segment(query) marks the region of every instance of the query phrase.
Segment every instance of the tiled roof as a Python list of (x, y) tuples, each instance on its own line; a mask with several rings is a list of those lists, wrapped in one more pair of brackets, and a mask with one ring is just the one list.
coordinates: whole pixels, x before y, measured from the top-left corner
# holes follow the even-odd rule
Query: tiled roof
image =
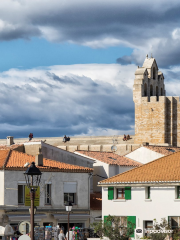
[(121, 156), (111, 152), (107, 152), (89, 151), (77, 151), (75, 152), (80, 153), (87, 156), (92, 158), (103, 162), (109, 164), (113, 165), (128, 166), (135, 166), (133, 167), (141, 166), (142, 164), (133, 160), (130, 159), (123, 156)]
[(138, 183), (146, 183), (167, 182), (180, 182), (180, 152), (175, 153), (158, 159), (143, 165), (139, 167), (107, 179), (100, 182), (100, 184), (113, 183), (119, 184)]
[(8, 153), (9, 155), (10, 150), (6, 149), (7, 150), (0, 150), (0, 168), (4, 168), (3, 167), (5, 163), (7, 158), (8, 158)]
[(102, 210), (102, 193), (98, 192), (99, 193), (91, 193), (90, 196), (90, 209), (93, 210)]
[(175, 152), (176, 152), (180, 151), (180, 147), (175, 147), (161, 146), (153, 146), (149, 145), (151, 146), (143, 146), (151, 150), (159, 153), (164, 155), (165, 156), (172, 154)]
[[(43, 166), (37, 166), (41, 171), (45, 171), (64, 172), (91, 172), (94, 170), (92, 169), (87, 167), (83, 167), (75, 165), (73, 165), (61, 162), (54, 160), (43, 158)], [(35, 161), (35, 157), (24, 153), (15, 151), (16, 150), (11, 150), (9, 157), (5, 166), (5, 169), (8, 170), (25, 170), (28, 168), (23, 166), (28, 162), (30, 163), (34, 161)], [(1, 155), (1, 151), (0, 153)]]

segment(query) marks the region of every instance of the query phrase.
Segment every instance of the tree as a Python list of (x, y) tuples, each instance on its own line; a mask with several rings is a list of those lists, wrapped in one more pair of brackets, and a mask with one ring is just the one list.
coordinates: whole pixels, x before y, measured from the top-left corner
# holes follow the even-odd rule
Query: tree
[(168, 235), (169, 237), (170, 233), (163, 233), (163, 230), (170, 230), (170, 228), (166, 219), (164, 218), (162, 218), (160, 223), (157, 222), (155, 218), (154, 220), (153, 229), (156, 230), (160, 230), (160, 232), (156, 233), (152, 233), (150, 234), (150, 238), (153, 240), (164, 240)]
[(134, 232), (134, 230), (135, 224), (131, 223), (132, 222), (127, 221), (127, 217), (125, 217), (111, 216), (109, 215), (106, 219), (106, 221), (102, 221), (93, 223), (92, 226), (94, 228), (94, 232), (102, 239), (104, 236), (109, 238), (111, 240), (127, 240)]

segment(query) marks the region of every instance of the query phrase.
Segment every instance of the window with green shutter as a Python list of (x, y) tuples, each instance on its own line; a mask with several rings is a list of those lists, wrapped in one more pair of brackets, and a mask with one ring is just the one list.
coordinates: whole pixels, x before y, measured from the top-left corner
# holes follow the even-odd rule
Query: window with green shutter
[(131, 198), (131, 187), (125, 187), (125, 198), (126, 200), (130, 200)]
[[(133, 224), (133, 229), (137, 228), (136, 227), (136, 216), (128, 216), (127, 219), (127, 227), (131, 228), (130, 227), (130, 225)], [(134, 237), (134, 232), (131, 236), (130, 234), (130, 237)]]
[(114, 199), (114, 187), (108, 187), (108, 200), (110, 200)]

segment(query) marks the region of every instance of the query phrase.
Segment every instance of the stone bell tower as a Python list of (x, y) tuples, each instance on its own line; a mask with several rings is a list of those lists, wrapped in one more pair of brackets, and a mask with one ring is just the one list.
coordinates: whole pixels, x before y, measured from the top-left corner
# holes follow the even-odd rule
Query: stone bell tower
[(151, 144), (155, 144), (162, 145), (169, 144), (175, 146), (180, 145), (180, 139), (178, 139), (177, 135), (178, 129), (180, 133), (180, 123), (178, 122), (178, 118), (180, 121), (180, 110), (179, 97), (165, 97), (166, 94), (164, 82), (164, 77), (162, 72), (158, 71), (158, 67), (156, 61), (153, 57), (149, 58), (147, 55), (142, 67), (138, 67), (135, 73), (135, 78), (133, 88), (133, 100), (135, 104), (135, 143), (139, 143), (148, 142)]

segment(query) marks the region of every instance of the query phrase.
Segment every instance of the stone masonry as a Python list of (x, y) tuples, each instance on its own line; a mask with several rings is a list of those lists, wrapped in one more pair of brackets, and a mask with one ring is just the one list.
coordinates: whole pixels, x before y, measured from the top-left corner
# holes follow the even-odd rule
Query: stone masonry
[(133, 98), (135, 105), (135, 144), (141, 144), (144, 142), (149, 142), (149, 144), (156, 144), (161, 145), (168, 144), (174, 146), (180, 146), (180, 108), (179, 97), (165, 97), (166, 94), (164, 82), (164, 77), (162, 72), (158, 71), (158, 67), (155, 58), (148, 58), (148, 54), (142, 67), (138, 67), (135, 73), (135, 77), (133, 89)]

